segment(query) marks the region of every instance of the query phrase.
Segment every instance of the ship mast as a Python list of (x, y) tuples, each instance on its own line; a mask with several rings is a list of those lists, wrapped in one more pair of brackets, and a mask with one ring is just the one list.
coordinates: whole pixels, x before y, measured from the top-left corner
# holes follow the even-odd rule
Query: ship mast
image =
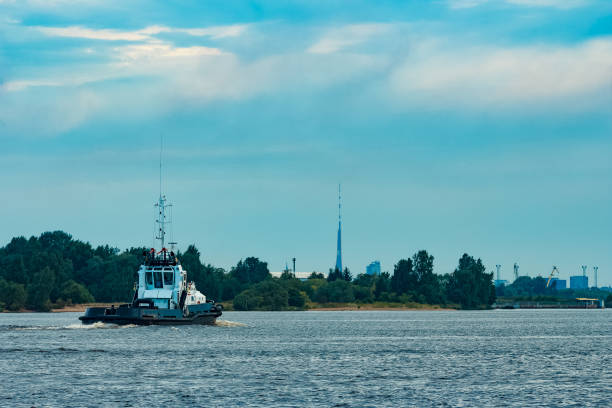
[(162, 161), (163, 143), (163, 139), (160, 135), (160, 149), (159, 172), (159, 200), (155, 205), (158, 209), (158, 211), (156, 223), (157, 225), (155, 238), (161, 241), (161, 246), (160, 250), (164, 250), (165, 248), (166, 224), (168, 224), (172, 221), (167, 219), (166, 213), (166, 209), (172, 206), (172, 204), (168, 204), (166, 197), (162, 192)]

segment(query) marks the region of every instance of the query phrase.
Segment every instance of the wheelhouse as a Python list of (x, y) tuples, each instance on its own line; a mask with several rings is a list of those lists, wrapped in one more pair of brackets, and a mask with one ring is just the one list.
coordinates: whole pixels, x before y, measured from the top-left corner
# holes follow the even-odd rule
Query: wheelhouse
[(169, 252), (164, 248), (158, 253), (153, 249), (145, 255), (145, 260), (138, 273), (138, 286), (136, 294), (136, 299), (150, 299), (155, 307), (161, 308), (174, 309), (179, 308), (181, 292), (185, 289), (186, 272), (182, 268), (175, 256), (174, 252)]

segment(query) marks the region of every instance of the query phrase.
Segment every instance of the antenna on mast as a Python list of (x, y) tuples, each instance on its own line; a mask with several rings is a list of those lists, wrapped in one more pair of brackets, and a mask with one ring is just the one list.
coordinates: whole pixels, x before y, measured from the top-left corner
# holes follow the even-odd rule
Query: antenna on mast
[(156, 221), (157, 225), (155, 238), (161, 241), (161, 250), (165, 250), (165, 242), (166, 230), (165, 225), (171, 223), (171, 220), (167, 220), (166, 211), (167, 208), (172, 206), (172, 204), (168, 204), (165, 196), (162, 192), (162, 164), (163, 142), (163, 137), (164, 136), (160, 135), (160, 150), (159, 173), (159, 183), (160, 191), (158, 203), (154, 204), (158, 209), (157, 219)]
[(162, 195), (162, 163), (163, 143), (163, 134), (160, 134), (160, 148), (159, 167), (159, 186), (160, 198)]
[(341, 185), (339, 182), (338, 187), (338, 225), (337, 248), (336, 269), (342, 272), (342, 264), (341, 241)]
[(339, 182), (338, 187), (338, 200), (339, 218), (339, 222), (341, 222), (341, 185)]

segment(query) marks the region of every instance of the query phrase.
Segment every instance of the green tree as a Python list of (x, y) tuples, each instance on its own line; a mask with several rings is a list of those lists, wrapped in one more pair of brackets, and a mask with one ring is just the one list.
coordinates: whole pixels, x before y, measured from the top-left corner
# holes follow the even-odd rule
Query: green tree
[(444, 297), (438, 276), (433, 273), (433, 265), (434, 257), (428, 254), (426, 250), (422, 250), (413, 255), (413, 264), (414, 272), (417, 278), (416, 288), (417, 296), (422, 295), (426, 302), (432, 304), (442, 303)]
[(17, 311), (25, 307), (26, 296), (26, 292), (23, 284), (7, 281), (1, 278), (0, 279), (0, 303), (4, 304), (5, 308), (11, 311)]
[(33, 276), (33, 280), (27, 288), (27, 305), (34, 310), (39, 311), (49, 311), (51, 307), (50, 294), (55, 283), (55, 276), (53, 272), (49, 267), (46, 267), (39, 272), (38, 272)]
[(402, 294), (416, 290), (418, 282), (418, 277), (413, 268), (413, 260), (409, 258), (410, 259), (401, 259), (395, 266), (393, 275), (391, 278), (391, 290), (398, 294)]
[(288, 305), (294, 307), (301, 308), (305, 306), (307, 299), (307, 297), (305, 293), (301, 291), (295, 287), (291, 286), (287, 288), (288, 298)]
[(390, 276), (388, 272), (382, 272), (380, 276), (377, 277), (374, 283), (374, 295), (376, 300), (383, 300), (388, 296), (391, 289), (392, 278)]
[(368, 287), (356, 285), (353, 285), (353, 291), (355, 300), (365, 303), (371, 303), (374, 299), (373, 291), (373, 287)]
[(89, 303), (94, 302), (94, 298), (85, 286), (74, 281), (70, 280), (64, 284), (60, 294), (60, 298), (73, 303)]
[(197, 288), (202, 288), (205, 284), (204, 267), (201, 261), (201, 255), (199, 251), (195, 246), (196, 245), (190, 244), (184, 254), (178, 254), (178, 257), (183, 268), (187, 271), (188, 279), (195, 282)]
[(27, 272), (25, 266), (23, 255), (18, 253), (14, 253), (0, 258), (0, 277), (4, 277), (7, 281), (18, 282), (16, 283), (26, 284), (28, 280)]
[(373, 275), (363, 274), (364, 273), (357, 275), (358, 276), (354, 279), (353, 283), (358, 286), (369, 287), (373, 287), (377, 275)]
[(327, 281), (330, 282), (332, 282), (339, 279), (344, 279), (344, 276), (342, 272), (337, 268), (331, 269), (330, 267), (329, 272), (327, 277)]
[(325, 275), (324, 277), (323, 273), (319, 273), (315, 271), (314, 271), (309, 275), (308, 279), (325, 279)]
[(239, 294), (233, 299), (233, 306), (235, 310), (241, 311), (258, 310), (260, 306), (263, 302), (263, 296), (258, 295), (253, 291), (244, 291)]
[(355, 298), (352, 285), (348, 282), (342, 279), (339, 279), (320, 286), (314, 294), (314, 300), (321, 303), (336, 302), (353, 302)]
[(230, 273), (232, 277), (238, 280), (242, 284), (257, 283), (262, 281), (271, 276), (268, 269), (267, 263), (261, 261), (255, 257), (247, 257), (244, 261), (240, 260), (236, 266), (232, 268)]
[(274, 279), (269, 279), (258, 283), (237, 295), (234, 299), (233, 303), (235, 310), (282, 310), (288, 308), (288, 292), (283, 286)]
[(493, 273), (486, 273), (485, 268), (480, 259), (476, 260), (470, 256), (465, 254), (460, 258), (458, 266), (449, 278), (448, 293), (448, 298), (452, 301), (460, 304), (463, 309), (474, 309), (491, 305), (495, 300), (495, 293), (493, 283)]
[(345, 267), (344, 270), (343, 275), (343, 279), (348, 282), (351, 282), (352, 280), (352, 275), (348, 267)]

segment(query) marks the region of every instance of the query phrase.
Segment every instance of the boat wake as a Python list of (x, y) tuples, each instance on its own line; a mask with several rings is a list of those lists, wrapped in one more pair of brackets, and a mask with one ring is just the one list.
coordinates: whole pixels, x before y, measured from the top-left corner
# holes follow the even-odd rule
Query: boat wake
[(216, 320), (215, 325), (215, 326), (226, 327), (247, 327), (247, 325), (242, 323), (229, 321), (223, 320)]
[(137, 325), (132, 324), (130, 325), (122, 325), (110, 324), (102, 322), (97, 322), (89, 325), (79, 324), (81, 323), (66, 325), (68, 326), (23, 326), (11, 325), (0, 328), (0, 332), (2, 329), (11, 331), (13, 330), (18, 331), (43, 330), (72, 330), (77, 329), (81, 330), (100, 329), (110, 329), (131, 328), (140, 327)]
[(88, 329), (86, 330), (93, 329), (116, 329), (135, 328), (141, 326), (133, 324), (123, 325), (119, 325), (110, 323), (100, 322), (96, 322), (92, 324), (72, 324), (61, 328), (66, 329)]

